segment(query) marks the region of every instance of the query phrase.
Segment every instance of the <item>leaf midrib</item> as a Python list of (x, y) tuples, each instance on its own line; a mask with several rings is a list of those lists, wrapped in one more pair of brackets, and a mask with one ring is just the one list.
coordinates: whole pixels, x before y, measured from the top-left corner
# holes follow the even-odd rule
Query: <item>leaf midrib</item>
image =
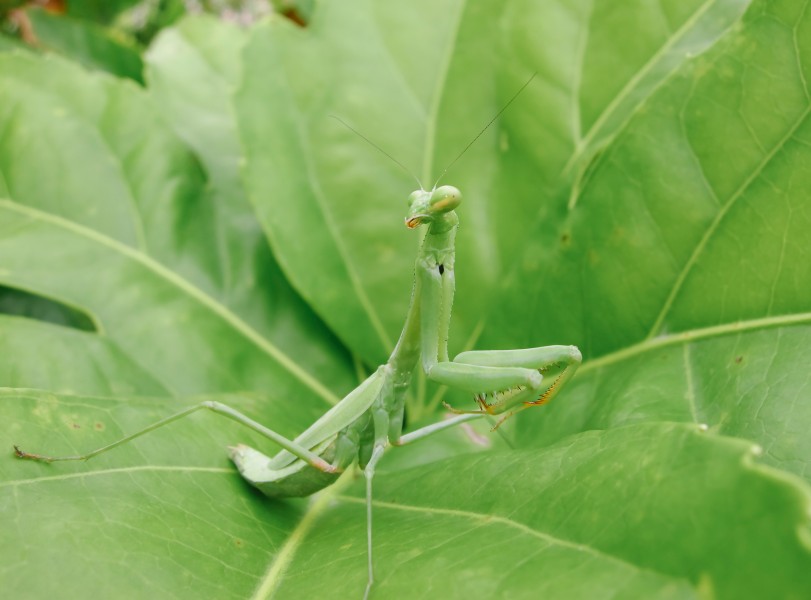
[[(667, 577), (674, 580), (685, 580), (663, 572), (643, 568), (638, 565), (613, 555), (608, 554), (588, 545), (570, 541), (533, 528), (525, 524), (504, 516), (457, 509), (451, 509), (412, 505), (373, 500), (372, 506), (378, 508), (447, 516), (481, 522), (483, 526), (497, 524), (516, 529), (521, 532), (544, 541), (553, 546), (563, 547), (588, 554), (598, 559), (621, 564), (639, 573), (651, 573), (661, 577)], [(334, 499), (356, 504), (365, 504), (365, 499), (349, 496), (339, 495)]]
[[(123, 158), (116, 152), (107, 136), (106, 131), (100, 123), (95, 123), (89, 118), (82, 114), (76, 112), (72, 114), (107, 152), (105, 156), (108, 160), (113, 169), (117, 170), (117, 179), (126, 192), (124, 196), (126, 201), (127, 211), (131, 218), (132, 231), (139, 249), (148, 252), (147, 238), (141, 213), (131, 179), (128, 177)], [(52, 94), (31, 84), (27, 81), (16, 77), (14, 81), (24, 89), (26, 95), (43, 98), (48, 102), (53, 98)], [(108, 86), (109, 80), (98, 78), (99, 83), (105, 88), (105, 92), (109, 92)], [(46, 55), (45, 60), (57, 62), (62, 60), (54, 55)], [(106, 111), (109, 107), (109, 101), (105, 106)], [(19, 55), (28, 61), (27, 56)]]
[(216, 467), (175, 466), (161, 465), (137, 465), (133, 466), (83, 471), (65, 474), (23, 479), (0, 481), (0, 488), (9, 487), (15, 487), (75, 479), (84, 479), (92, 477), (109, 475), (128, 474), (141, 472), (206, 473), (235, 475), (237, 472), (234, 468)]
[[(697, 9), (665, 42), (633, 75), (605, 107), (576, 147), (563, 169), (563, 173), (567, 173), (589, 148), (593, 140), (621, 104), (667, 52), (690, 31), (717, 0), (706, 0)], [(634, 107), (629, 113), (625, 122), (627, 122), (636, 111), (638, 107)], [(654, 90), (669, 78), (665, 75), (659, 83), (653, 87)], [(680, 65), (676, 65), (669, 75), (677, 71)], [(617, 132), (623, 129), (624, 123), (617, 128)], [(652, 95), (648, 94), (642, 100), (640, 104)], [(610, 137), (615, 137), (616, 133)]]
[(678, 333), (647, 339), (591, 360), (586, 361), (578, 371), (578, 375), (624, 360), (634, 356), (665, 347), (717, 337), (762, 329), (785, 326), (811, 324), (811, 312), (792, 313), (776, 316), (750, 319), (683, 331)]
[(288, 372), (330, 405), (337, 404), (338, 398), (329, 389), (304, 370), (287, 355), (229, 309), (206, 294), (201, 289), (155, 260), (139, 251), (101, 233), (69, 220), (5, 199), (0, 199), (0, 209), (6, 209), (61, 228), (99, 244), (138, 263), (212, 312), (273, 359)]
[(718, 229), (721, 223), (739, 199), (760, 176), (764, 170), (792, 138), (797, 131), (811, 113), (811, 103), (800, 114), (796, 120), (776, 143), (772, 149), (764, 155), (762, 159), (734, 191), (727, 200), (720, 208), (699, 241), (677, 277), (647, 336), (647, 340), (653, 338), (661, 329), (667, 316), (672, 308), (689, 275), (703, 253), (707, 245)]

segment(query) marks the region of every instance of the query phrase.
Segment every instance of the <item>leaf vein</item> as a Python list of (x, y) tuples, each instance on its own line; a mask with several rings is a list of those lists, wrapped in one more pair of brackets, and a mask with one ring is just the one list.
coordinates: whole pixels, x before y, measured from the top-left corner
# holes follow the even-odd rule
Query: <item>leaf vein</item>
[(764, 157), (761, 161), (749, 174), (721, 207), (713, 220), (709, 225), (676, 279), (671, 290), (651, 328), (646, 339), (651, 339), (659, 332), (667, 315), (672, 307), (688, 276), (719, 226), (736, 202), (749, 188), (756, 180), (771, 161), (793, 136), (811, 112), (811, 103), (802, 112), (786, 133)]
[(229, 309), (180, 276), (152, 258), (133, 248), (96, 231), (74, 222), (9, 200), (0, 199), (0, 208), (23, 214), (35, 220), (39, 220), (67, 230), (81, 237), (87, 238), (140, 264), (218, 316), (261, 350), (275, 360), (293, 376), (331, 405), (337, 403), (338, 398), (318, 380), (304, 370), (288, 356)]

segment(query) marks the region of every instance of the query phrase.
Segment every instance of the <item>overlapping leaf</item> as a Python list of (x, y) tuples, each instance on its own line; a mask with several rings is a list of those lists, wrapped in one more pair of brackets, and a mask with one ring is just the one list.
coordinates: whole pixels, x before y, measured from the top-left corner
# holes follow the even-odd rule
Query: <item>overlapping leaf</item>
[(138, 47), (134, 43), (114, 37), (107, 29), (95, 23), (63, 16), (53, 15), (43, 10), (34, 9), (26, 12), (36, 39), (35, 48), (50, 52), (57, 52), (74, 60), (90, 69), (98, 69), (143, 83), (143, 64)]
[[(695, 426), (658, 423), (583, 434), (537, 452), (523, 451), (474, 455), (380, 477), (375, 507), (378, 589), (380, 597), (627, 598), (763, 597), (804, 598), (811, 590), (811, 555), (809, 551), (809, 494), (783, 473), (752, 464), (752, 444), (701, 433)], [(321, 593), (320, 577), (331, 577), (339, 597), (350, 597), (363, 587), (364, 574), (354, 569), (364, 558), (362, 500), (344, 497), (320, 519), (307, 544), (296, 553), (287, 575), (269, 574), (265, 586), (278, 585), (279, 597), (307, 597)]]
[[(236, 100), (247, 161), (246, 185), (285, 272), (304, 297), (348, 344), (371, 364), (383, 360), (402, 326), (417, 240), (401, 227), (404, 202), (414, 185), (404, 171), (330, 116), (340, 117), (398, 159), (428, 187), (534, 72), (537, 77), (496, 126), (487, 131), (443, 181), (459, 186), (465, 197), (459, 239), (458, 300), (455, 309), (457, 345), (464, 344), (482, 321), (482, 314), (506, 269), (515, 263), (530, 227), (538, 219), (547, 224), (557, 211), (553, 198), (613, 129), (690, 52), (700, 51), (715, 40), (742, 10), (743, 1), (665, 3), (655, 28), (648, 25), (648, 3), (636, 2), (622, 9), (593, 7), (591, 2), (531, 3), (476, 2), (420, 3), (396, 10), (362, 0), (334, 5), (325, 2), (306, 31), (279, 20), (257, 30), (245, 52), (245, 82)], [(636, 46), (614, 45), (616, 32), (635, 27)], [(588, 140), (574, 139), (578, 131), (597, 121)], [(323, 268), (309, 268), (317, 260)]]
[[(738, 26), (709, 51), (685, 65), (648, 98), (635, 116), (616, 133), (614, 141), (597, 159), (571, 199), (566, 217), (553, 229), (558, 238), (547, 251), (531, 244), (505, 291), (505, 312), (496, 312), (486, 341), (495, 344), (563, 339), (579, 344), (587, 356), (599, 358), (586, 366), (567, 401), (517, 423), (524, 441), (542, 443), (587, 428), (602, 428), (625, 422), (678, 419), (709, 424), (714, 430), (754, 440), (766, 447), (766, 461), (808, 477), (809, 447), (802, 432), (809, 427), (807, 370), (803, 368), (803, 350), (809, 343), (811, 272), (805, 232), (809, 224), (806, 171), (802, 166), (810, 161), (808, 120), (809, 100), (805, 71), (811, 63), (811, 49), (801, 41), (811, 22), (799, 3), (753, 7)], [(544, 316), (523, 322), (508, 316), (519, 310)]]
[[(92, 316), (101, 333), (171, 391), (181, 393), (226, 390), (259, 390), (299, 399), (302, 405), (321, 410), (337, 397), (319, 379), (346, 385), (349, 376), (331, 338), (321, 336), (310, 315), (294, 306), (296, 299), (278, 276), (268, 285), (259, 276), (273, 273), (269, 261), (248, 263), (255, 268), (234, 273), (230, 264), (260, 251), (244, 242), (244, 232), (227, 226), (219, 214), (234, 214), (225, 202), (215, 203), (196, 160), (161, 124), (145, 96), (130, 84), (87, 75), (60, 60), (4, 56), (0, 65), (3, 99), (0, 119), (4, 142), (0, 163), (2, 190), (0, 230), (0, 282), (75, 306)], [(256, 289), (269, 290), (250, 295), (256, 309), (243, 318), (229, 306), (231, 297)], [(310, 336), (294, 336), (296, 353), (313, 356), (313, 362), (303, 366), (281, 348), (300, 324)]]
[[(302, 507), (293, 502), (268, 503), (264, 497), (248, 488), (226, 460), (225, 445), (252, 440), (244, 429), (207, 415), (199, 415), (87, 463), (35, 464), (8, 458), (0, 467), (0, 518), (8, 543), (3, 545), (3, 588), (29, 598), (81, 598), (90, 587), (100, 596), (132, 598), (157, 597), (197, 597), (246, 598), (299, 519)], [(8, 425), (2, 433), (3, 448), (11, 444), (69, 454), (79, 453), (166, 416), (166, 398), (60, 396), (33, 390), (1, 390), (0, 409)], [(245, 410), (266, 414), (282, 430), (291, 431), (290, 407), (267, 398), (221, 397), (217, 399)], [(192, 403), (174, 400), (178, 407)]]
[[(288, 288), (252, 286), (269, 260), (235, 171), (244, 153), (246, 189), (287, 278), (349, 348), (371, 365), (385, 357), (401, 326), (417, 241), (399, 224), (409, 176), (328, 115), (335, 113), (402, 160), (428, 185), (533, 72), (538, 73), (527, 90), (454, 168), (446, 181), (464, 190), (454, 345), (510, 347), (577, 342), (588, 358), (578, 377), (551, 406), (524, 412), (504, 426), (523, 449), (435, 459), (481, 447), (480, 433), (460, 429), (428, 451), (404, 447), (401, 461), (384, 461), (376, 485), (376, 597), (806, 597), (811, 593), (808, 486), (794, 474), (808, 478), (808, 375), (803, 362), (808, 336), (807, 202), (805, 196), (808, 17), (802, 2), (767, 3), (734, 1), (601, 4), (595, 2), (392, 4), (360, 1), (320, 4), (306, 30), (277, 20), (253, 30), (240, 60), (244, 35), (210, 21), (191, 21), (163, 36), (149, 53), (151, 97), (173, 131), (200, 156), (208, 181), (161, 124), (136, 89), (70, 70), (40, 83), (53, 64), (13, 57), (0, 65), (11, 84), (0, 114), (12, 152), (0, 153), (0, 172), (8, 197), (0, 226), (0, 281), (85, 310), (100, 332), (81, 333), (10, 317), (0, 320), (0, 348), (23, 348), (0, 368), (5, 384), (61, 391), (7, 390), (1, 397), (6, 440), (56, 454), (86, 450), (166, 415), (165, 404), (187, 405), (196, 399), (138, 399), (132, 395), (252, 390), (223, 398), (291, 436), (320, 409), (318, 400), (298, 402), (302, 380), (258, 351), (276, 343), (334, 390), (348, 383), (343, 355)], [(152, 596), (360, 597), (366, 580), (363, 487), (347, 478), (313, 502), (265, 502), (237, 479), (221, 448), (236, 441), (262, 442), (209, 416), (198, 415), (85, 465), (38, 465), (9, 461), (2, 468), (4, 529), (17, 532), (4, 576), (12, 588), (44, 596), (81, 590), (40, 575), (40, 556), (62, 574), (105, 562), (78, 586)], [(91, 161), (57, 162), (58, 187), (28, 168), (38, 140), (30, 136), (38, 114), (52, 140), (72, 140)], [(111, 162), (123, 174), (82, 195), (93, 170), (109, 174)], [(41, 340), (53, 340), (38, 369), (31, 352)], [(295, 314), (294, 334), (275, 316)]]

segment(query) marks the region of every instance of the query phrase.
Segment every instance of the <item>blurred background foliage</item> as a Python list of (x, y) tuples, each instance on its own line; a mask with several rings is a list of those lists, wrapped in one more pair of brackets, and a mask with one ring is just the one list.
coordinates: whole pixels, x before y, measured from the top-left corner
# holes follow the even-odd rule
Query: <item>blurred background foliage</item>
[[(87, 67), (102, 70), (143, 83), (143, 64), (140, 55), (161, 30), (174, 24), (186, 15), (210, 14), (228, 22), (248, 26), (275, 10), (269, 0), (0, 0), (0, 48), (24, 45), (32, 50), (56, 52), (71, 58)], [(279, 0), (274, 4), (277, 11), (303, 23), (307, 11)]]

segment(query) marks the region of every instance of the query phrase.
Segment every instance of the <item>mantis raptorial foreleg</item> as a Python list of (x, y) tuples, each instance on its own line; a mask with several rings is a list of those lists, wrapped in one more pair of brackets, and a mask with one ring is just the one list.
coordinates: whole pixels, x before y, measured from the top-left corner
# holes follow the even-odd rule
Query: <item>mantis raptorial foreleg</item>
[(446, 406), (449, 410), (458, 413), (504, 415), (496, 427), (523, 408), (548, 402), (573, 375), (582, 360), (579, 350), (573, 346), (551, 346), (516, 350), (463, 352), (452, 361), (448, 360), (447, 347), (449, 320), (455, 285), (453, 254), (446, 251), (452, 244), (455, 227), (451, 227), (445, 235), (447, 248), (437, 244), (432, 248), (433, 252), (417, 264), (418, 282), (423, 299), (421, 311), (421, 346), (422, 366), (427, 376), (433, 381), (473, 393), (480, 409), (473, 411), (465, 411)]
[[(471, 376), (471, 386), (478, 382), (481, 387), (475, 399), (480, 408), (475, 411), (461, 411), (445, 404), (446, 408), (455, 413), (472, 414), (505, 414), (494, 429), (515, 413), (528, 407), (545, 404), (550, 401), (574, 374), (582, 359), (579, 350), (572, 346), (548, 346), (528, 349), (493, 351), (471, 351), (460, 354), (454, 360), (454, 364), (459, 363), (482, 369), (480, 373)], [(517, 367), (530, 369), (539, 373), (544, 377), (538, 387), (524, 387), (520, 384), (508, 389), (500, 388), (492, 391), (490, 384), (492, 370)]]

